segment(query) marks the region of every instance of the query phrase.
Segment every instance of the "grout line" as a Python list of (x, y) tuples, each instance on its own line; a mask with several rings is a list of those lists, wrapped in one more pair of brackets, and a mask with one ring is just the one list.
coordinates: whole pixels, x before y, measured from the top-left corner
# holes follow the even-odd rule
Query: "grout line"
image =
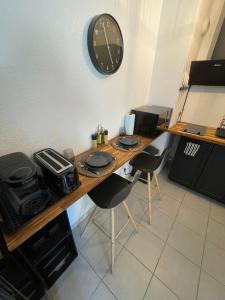
[(175, 293), (175, 292), (164, 283), (158, 276), (154, 275), (167, 289), (171, 291), (172, 294), (176, 296), (179, 300), (183, 300), (176, 294)]
[[(206, 232), (204, 240), (204, 243), (202, 257), (200, 267), (200, 269), (198, 283), (196, 296), (196, 300), (197, 300), (198, 296), (200, 283), (202, 270), (203, 258), (204, 258), (205, 250), (206, 243), (207, 237), (208, 228), (209, 220), (210, 211), (209, 212), (208, 219), (207, 221)], [(211, 211), (211, 203), (210, 205), (210, 209)]]
[(113, 297), (117, 300), (119, 300), (111, 290), (108, 286), (103, 280), (104, 279), (100, 280), (99, 284), (97, 286), (91, 294), (89, 298), (89, 300), (91, 300), (92, 297), (95, 293), (101, 284), (103, 284), (107, 290), (108, 290), (110, 294), (112, 294)]
[(177, 223), (183, 226), (187, 229), (191, 231), (193, 233), (197, 235), (202, 238), (205, 238), (206, 234), (207, 236), (207, 232), (206, 230), (205, 234), (202, 234), (198, 233), (191, 228), (187, 226), (187, 225), (182, 223), (181, 221), (177, 220), (176, 221)]
[(219, 224), (224, 226), (225, 228), (225, 223), (223, 223), (219, 221), (213, 217), (210, 217), (210, 214), (209, 217), (209, 218)]
[(207, 275), (215, 280), (216, 282), (224, 287), (225, 287), (225, 284), (221, 283), (223, 282), (218, 281), (218, 279), (217, 279), (213, 276), (206, 270), (203, 268), (202, 269), (206, 274), (207, 272)]
[(201, 267), (200, 264), (198, 264), (196, 263), (186, 256), (179, 250), (174, 246), (168, 243), (167, 244), (168, 246), (173, 249), (177, 251), (175, 252), (177, 252), (185, 258), (191, 263), (197, 267), (200, 268)]
[(96, 287), (91, 294), (89, 298), (89, 300), (91, 300), (92, 297), (100, 285), (102, 281), (103, 280), (100, 280)]
[[(167, 244), (167, 242), (174, 226), (174, 224), (176, 220), (176, 218), (178, 214), (183, 201), (184, 197), (186, 193), (186, 191), (183, 196), (183, 197), (182, 201), (179, 202), (179, 206), (177, 212), (171, 225), (171, 227), (167, 237), (164, 243), (164, 245), (162, 249), (159, 257), (157, 263), (153, 272), (153, 276), (151, 277), (155, 276), (155, 272), (158, 266), (160, 260)], [(143, 297), (142, 299), (144, 300), (145, 297), (148, 289), (150, 285), (151, 281), (151, 279), (147, 287)], [(173, 294), (175, 294), (174, 291)]]

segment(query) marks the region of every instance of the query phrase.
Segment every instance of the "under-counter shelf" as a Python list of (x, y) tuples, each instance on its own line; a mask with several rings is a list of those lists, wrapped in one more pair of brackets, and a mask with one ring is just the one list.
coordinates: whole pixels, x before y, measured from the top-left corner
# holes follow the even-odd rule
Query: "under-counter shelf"
[(43, 228), (24, 243), (19, 247), (25, 257), (27, 258), (30, 263), (38, 272), (44, 280), (49, 289), (54, 283), (77, 256), (78, 255), (76, 247), (73, 238), (67, 214), (66, 211), (59, 215), (59, 216), (49, 223)]

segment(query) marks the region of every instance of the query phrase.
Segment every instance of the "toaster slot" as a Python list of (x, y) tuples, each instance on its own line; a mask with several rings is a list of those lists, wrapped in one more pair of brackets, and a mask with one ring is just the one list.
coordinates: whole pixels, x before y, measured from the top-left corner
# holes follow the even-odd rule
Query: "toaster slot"
[(47, 161), (48, 166), (52, 168), (52, 167), (56, 170), (58, 171), (61, 170), (61, 166), (58, 164), (47, 155), (44, 153), (42, 152), (37, 155), (44, 161), (45, 164)]
[(51, 156), (56, 160), (60, 162), (63, 166), (69, 166), (70, 164), (70, 163), (66, 161), (63, 157), (59, 156), (57, 153), (52, 150), (47, 150), (46, 153), (47, 153)]

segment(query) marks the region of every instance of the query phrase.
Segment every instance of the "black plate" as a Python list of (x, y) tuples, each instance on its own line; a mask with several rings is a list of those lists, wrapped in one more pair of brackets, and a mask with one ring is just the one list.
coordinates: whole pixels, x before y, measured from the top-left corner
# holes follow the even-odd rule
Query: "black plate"
[(119, 142), (123, 145), (129, 147), (136, 146), (138, 144), (138, 140), (134, 138), (128, 137), (123, 137), (119, 139)]
[(110, 153), (106, 152), (102, 152), (98, 151), (100, 152), (93, 152), (89, 154), (85, 159), (84, 157), (84, 163), (92, 168), (101, 168), (105, 167), (111, 163), (114, 159), (114, 158)]

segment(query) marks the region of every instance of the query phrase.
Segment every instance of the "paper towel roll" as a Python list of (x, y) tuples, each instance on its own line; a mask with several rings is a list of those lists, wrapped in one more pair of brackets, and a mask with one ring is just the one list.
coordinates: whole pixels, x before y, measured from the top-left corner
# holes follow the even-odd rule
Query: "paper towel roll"
[(125, 129), (125, 133), (128, 135), (133, 135), (134, 130), (135, 118), (135, 114), (128, 114), (126, 115), (125, 116), (125, 123), (124, 125)]

